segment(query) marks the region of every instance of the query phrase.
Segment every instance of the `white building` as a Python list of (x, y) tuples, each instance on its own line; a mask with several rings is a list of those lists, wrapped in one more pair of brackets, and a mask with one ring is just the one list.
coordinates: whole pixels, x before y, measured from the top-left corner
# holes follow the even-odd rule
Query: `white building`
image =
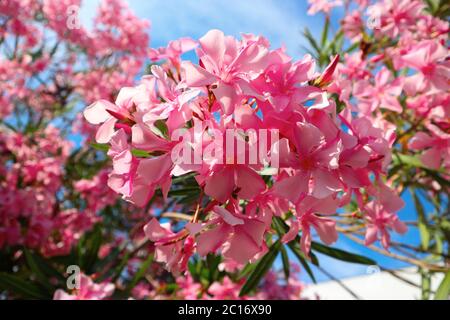
[[(395, 270), (395, 274), (411, 283), (406, 283), (389, 273), (384, 271), (380, 271), (375, 267), (368, 267), (368, 274), (344, 279), (341, 279), (340, 282), (358, 296), (361, 300), (414, 300), (421, 299), (421, 278), (416, 268), (408, 268)], [(333, 280), (307, 286), (304, 291), (304, 296), (311, 299), (318, 297), (323, 300), (351, 300), (357, 299), (347, 290), (341, 285)], [(443, 274), (437, 274), (432, 278), (431, 285), (431, 291), (435, 292), (443, 278)]]

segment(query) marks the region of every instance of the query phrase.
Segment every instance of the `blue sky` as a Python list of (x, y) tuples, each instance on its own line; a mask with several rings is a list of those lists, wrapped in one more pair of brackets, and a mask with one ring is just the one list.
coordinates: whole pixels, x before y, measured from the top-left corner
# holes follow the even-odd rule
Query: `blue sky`
[[(152, 24), (150, 32), (152, 47), (164, 46), (171, 40), (183, 37), (199, 38), (209, 30), (215, 28), (223, 30), (227, 34), (237, 36), (241, 33), (252, 33), (265, 36), (271, 41), (273, 49), (285, 44), (288, 53), (295, 58), (300, 58), (305, 52), (301, 46), (306, 44), (301, 35), (301, 31), (307, 25), (314, 35), (320, 35), (323, 22), (323, 17), (319, 15), (314, 17), (306, 15), (307, 5), (307, 0), (285, 0), (281, 1), (269, 0), (137, 0), (128, 0), (129, 5), (139, 17), (150, 20)], [(319, 255), (319, 259), (322, 267), (339, 278), (347, 277), (367, 273), (367, 266), (345, 263), (337, 261), (325, 256)], [(405, 267), (405, 264), (385, 257), (355, 243), (341, 235), (335, 246), (350, 251), (359, 253), (371, 257), (384, 267), (391, 268)], [(84, 1), (81, 13), (82, 23), (87, 27), (95, 13), (98, 0)], [(415, 212), (409, 192), (405, 196), (406, 207), (399, 213), (402, 220), (415, 220)], [(418, 234), (416, 229), (411, 229), (402, 241), (406, 239), (411, 243), (418, 243)], [(315, 275), (319, 281), (329, 280), (316, 269)], [(301, 278), (306, 282), (310, 281), (307, 275), (304, 271)], [(400, 237), (394, 234), (392, 240), (399, 241)]]
[[(304, 26), (312, 26), (318, 22), (316, 17), (306, 15), (307, 5), (306, 0), (286, 0), (282, 1), (268, 0), (148, 0), (128, 0), (129, 5), (139, 17), (150, 20), (152, 24), (151, 32), (152, 46), (157, 47), (166, 45), (170, 40), (187, 36), (194, 38), (199, 38), (209, 30), (215, 28), (223, 30), (227, 34), (237, 36), (241, 33), (251, 33), (263, 35), (269, 39), (274, 47), (279, 47), (284, 44), (290, 54), (297, 58), (303, 54), (301, 47), (302, 41), (300, 33)], [(82, 21), (87, 24), (90, 18), (95, 14), (95, 10), (98, 0), (84, 1), (82, 12)]]

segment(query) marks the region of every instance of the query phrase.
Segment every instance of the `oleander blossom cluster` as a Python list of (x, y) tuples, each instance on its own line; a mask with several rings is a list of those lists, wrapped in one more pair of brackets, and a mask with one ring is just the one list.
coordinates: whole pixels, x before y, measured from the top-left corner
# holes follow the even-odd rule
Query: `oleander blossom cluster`
[[(292, 263), (290, 276), (286, 279), (282, 272), (272, 270), (268, 272), (261, 282), (256, 293), (243, 296), (239, 294), (245, 279), (234, 281), (227, 276), (220, 281), (217, 281), (206, 287), (192, 277), (189, 273), (184, 277), (177, 278), (175, 285), (176, 289), (169, 294), (166, 283), (159, 281), (154, 281), (151, 283), (141, 283), (134, 287), (131, 293), (131, 299), (136, 300), (168, 300), (172, 299), (187, 300), (297, 300), (302, 298), (304, 286), (299, 280), (300, 269), (298, 265)], [(99, 282), (84, 274), (80, 274), (76, 284), (75, 288), (67, 292), (61, 289), (55, 291), (53, 300), (110, 300), (115, 290), (115, 285), (111, 282), (107, 281)]]
[(145, 30), (149, 25), (148, 21), (138, 19), (122, 0), (101, 0), (91, 31), (80, 25), (68, 31), (68, 13), (71, 7), (79, 8), (81, 0), (13, 0), (0, 2), (0, 209), (0, 249), (24, 247), (38, 251), (46, 257), (67, 255), (82, 236), (101, 220), (97, 213), (117, 200), (116, 194), (107, 187), (108, 171), (102, 170), (91, 174), (84, 172), (76, 173), (72, 165), (74, 160), (80, 162), (80, 152), (75, 156), (73, 143), (67, 138), (68, 132), (91, 134), (92, 129), (82, 121), (72, 127), (73, 116), (66, 116), (75, 105), (85, 101), (111, 97), (119, 87), (133, 84), (135, 75), (139, 72), (148, 53), (149, 37)]
[[(201, 192), (197, 208), (189, 221), (175, 230), (153, 218), (144, 228), (146, 236), (155, 246), (155, 258), (173, 273), (184, 272), (191, 256), (196, 253), (201, 256), (220, 251), (228, 265), (237, 268), (258, 259), (268, 251), (266, 237), (274, 232), (271, 221), (276, 217), (286, 221), (288, 230), (281, 238), (283, 242), (292, 242), (300, 235), (301, 250), (308, 256), (315, 233), (328, 246), (338, 239), (334, 215), (354, 199), (361, 209), (361, 218), (367, 221), (370, 241), (382, 235), (384, 246), (388, 246), (390, 229), (403, 234), (407, 229), (395, 214), (404, 204), (390, 186), (385, 174), (392, 157), (391, 150), (396, 138), (395, 130), (384, 122), (362, 112), (354, 114), (347, 109), (338, 114), (335, 102), (328, 95), (339, 60), (337, 55), (323, 72), (319, 72), (312, 57), (308, 55), (296, 61), (281, 48), (273, 50), (265, 37), (246, 34), (239, 40), (212, 29), (197, 41), (182, 39), (170, 43), (168, 47), (152, 51), (151, 58), (160, 63), (152, 66), (150, 75), (145, 76), (136, 87), (122, 87), (115, 101), (100, 100), (85, 108), (84, 115), (90, 124), (99, 125), (95, 141), (108, 145), (113, 167), (107, 184), (125, 199), (139, 206), (145, 206), (158, 191), (166, 197), (171, 188), (173, 177), (193, 173)], [(252, 162), (249, 150), (255, 143), (254, 132), (276, 132), (277, 140), (266, 148), (258, 148), (262, 156)], [(181, 54), (195, 47), (199, 62), (181, 61)], [(234, 150), (238, 142), (245, 145), (238, 155), (220, 154), (220, 150)], [(197, 152), (216, 155), (192, 160)], [(224, 138), (230, 130), (235, 133), (231, 139)]]
[[(345, 6), (346, 14), (340, 25), (343, 33), (354, 45), (360, 43), (359, 48), (350, 54), (345, 54), (333, 76), (333, 82), (329, 89), (345, 106), (344, 115), (354, 111), (386, 132), (397, 128), (402, 130), (402, 134), (394, 140), (399, 153), (417, 157), (423, 169), (441, 174), (444, 180), (449, 178), (450, 166), (450, 135), (449, 131), (450, 103), (450, 64), (448, 46), (449, 23), (430, 14), (422, 0), (395, 0), (365, 1), (346, 2)], [(369, 227), (366, 233), (366, 243), (370, 244), (377, 240), (377, 233), (381, 233), (383, 246), (388, 247), (389, 236), (383, 229), (379, 222), (389, 217), (374, 202), (366, 210)], [(448, 193), (448, 184), (425, 177), (419, 177), (419, 182), (425, 184), (430, 190), (430, 194)], [(311, 5), (329, 16), (332, 7), (342, 5), (336, 1), (320, 0), (312, 0)], [(401, 185), (408, 179), (394, 174), (390, 179), (399, 181)]]

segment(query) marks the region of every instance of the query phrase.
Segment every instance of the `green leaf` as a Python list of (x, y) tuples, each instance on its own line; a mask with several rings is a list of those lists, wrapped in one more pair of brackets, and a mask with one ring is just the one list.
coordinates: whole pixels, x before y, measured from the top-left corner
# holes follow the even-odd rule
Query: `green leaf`
[(98, 252), (102, 243), (102, 232), (100, 226), (96, 225), (91, 233), (89, 233), (85, 239), (83, 249), (84, 247), (85, 251), (80, 251), (81, 259), (82, 263), (81, 264), (82, 269), (86, 270), (88, 273), (91, 269), (97, 260), (98, 258)]
[(287, 245), (296, 257), (311, 279), (314, 283), (317, 283), (316, 279), (312, 270), (309, 265), (306, 258), (303, 253), (298, 246), (298, 244), (293, 242), (291, 242)]
[(37, 253), (29, 252), (29, 253), (34, 261), (34, 263), (38, 266), (41, 271), (45, 276), (46, 276), (47, 282), (49, 277), (58, 279), (61, 282), (65, 282), (66, 280), (65, 276), (59, 271), (51, 265), (49, 261), (43, 258), (38, 254)]
[(153, 261), (154, 256), (153, 255), (149, 255), (147, 259), (143, 262), (138, 270), (135, 274), (130, 283), (127, 287), (127, 290), (125, 290), (129, 293), (145, 275), (146, 272), (150, 266)]
[(306, 38), (310, 44), (312, 48), (316, 51), (316, 55), (315, 56), (316, 58), (320, 56), (321, 54), (321, 50), (318, 45), (316, 41), (310, 32), (308, 28), (305, 28), (303, 32), (303, 34)]
[(343, 261), (354, 263), (369, 265), (376, 265), (375, 261), (369, 258), (356, 254), (352, 253), (339, 249), (326, 246), (316, 242), (312, 242), (312, 249), (323, 254), (334, 258)]
[(415, 191), (411, 189), (411, 193), (414, 201), (415, 206), (418, 216), (418, 227), (420, 235), (421, 241), (421, 246), (423, 250), (427, 250), (429, 246), (431, 236), (428, 228), (424, 207)]
[(288, 255), (285, 247), (283, 246), (281, 246), (281, 254), (283, 266), (283, 269), (286, 280), (288, 280), (290, 275), (290, 265)]
[(0, 273), (0, 291), (6, 290), (18, 295), (23, 298), (28, 299), (48, 299), (52, 297), (41, 291), (36, 285), (17, 276), (5, 273)]
[(450, 291), (450, 271), (448, 272), (447, 272), (444, 278), (439, 286), (435, 295), (435, 300), (447, 300), (449, 299)]
[(123, 257), (121, 261), (118, 265), (113, 271), (114, 277), (113, 275), (113, 280), (116, 281), (121, 275), (128, 262), (130, 258), (130, 253), (128, 252), (126, 252)]
[(355, 43), (345, 50), (345, 53), (350, 53), (356, 49), (359, 48), (359, 42), (355, 42)]
[(415, 156), (408, 155), (397, 153), (396, 153), (394, 158), (393, 160), (394, 164), (399, 164), (397, 163), (405, 164), (411, 167), (421, 168), (425, 168), (425, 167), (419, 158)]
[(327, 41), (329, 27), (330, 23), (330, 19), (328, 18), (326, 18), (325, 25), (322, 33), (321, 42), (322, 47), (324, 47), (326, 45)]
[(53, 286), (50, 284), (48, 276), (44, 273), (43, 269), (40, 264), (35, 257), (29, 250), (25, 249), (24, 251), (25, 259), (27, 263), (33, 274), (39, 282), (41, 284), (48, 290), (51, 294), (54, 290)]
[(132, 149), (131, 151), (132, 155), (136, 156), (134, 157), (142, 158), (146, 158), (150, 157), (150, 155), (147, 151), (136, 149)]
[(91, 146), (95, 149), (101, 151), (107, 152), (109, 149), (109, 145), (107, 144), (94, 143), (90, 143), (90, 147)]
[(281, 245), (281, 241), (277, 240), (270, 248), (267, 254), (260, 260), (242, 288), (239, 295), (240, 297), (244, 296), (253, 290), (257, 287), (260, 281), (270, 269), (274, 261), (280, 250)]

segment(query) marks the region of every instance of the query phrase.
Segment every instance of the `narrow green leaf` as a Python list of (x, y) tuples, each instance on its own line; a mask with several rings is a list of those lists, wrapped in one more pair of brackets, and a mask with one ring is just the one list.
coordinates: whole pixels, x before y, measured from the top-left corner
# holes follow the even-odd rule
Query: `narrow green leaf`
[(95, 149), (101, 151), (107, 152), (109, 149), (109, 145), (107, 144), (94, 143), (90, 143), (90, 147), (91, 146)]
[(5, 273), (0, 273), (0, 291), (6, 290), (18, 295), (23, 298), (28, 299), (48, 299), (51, 297), (43, 292), (35, 285), (30, 282), (23, 279), (17, 276)]
[(312, 270), (310, 267), (308, 262), (303, 253), (298, 246), (293, 242), (289, 243), (288, 246), (296, 257), (311, 279), (314, 283), (317, 283), (316, 279)]
[(154, 256), (153, 255), (149, 255), (149, 257), (143, 262), (138, 270), (135, 274), (130, 283), (127, 287), (127, 292), (129, 293), (145, 275), (146, 272), (150, 266), (153, 261)]
[(169, 138), (168, 133), (168, 127), (165, 121), (161, 120), (157, 120), (154, 124), (154, 127), (158, 130), (154, 130), (162, 137), (165, 138)]
[(356, 49), (359, 48), (359, 42), (355, 42), (355, 43), (345, 50), (345, 53), (350, 53)]
[(286, 280), (288, 280), (290, 275), (290, 264), (287, 252), (285, 247), (283, 246), (281, 246), (280, 251), (281, 249), (281, 254), (283, 266), (283, 269)]
[(450, 291), (450, 271), (448, 272), (447, 272), (444, 278), (439, 286), (435, 295), (435, 300), (447, 300), (449, 299)]
[(65, 282), (66, 280), (65, 276), (59, 271), (51, 265), (50, 261), (43, 258), (38, 254), (37, 253), (29, 252), (32, 256), (32, 257), (35, 262), (39, 267), (43, 274), (47, 277), (47, 282), (49, 277), (50, 278), (55, 278), (59, 280), (61, 282)]
[(130, 258), (130, 253), (128, 252), (126, 252), (123, 257), (121, 261), (117, 267), (114, 270), (113, 275), (114, 273), (113, 279), (114, 281), (118, 279), (120, 277)]
[(415, 156), (408, 155), (397, 153), (396, 153), (394, 158), (393, 160), (394, 164), (397, 163), (405, 164), (411, 167), (421, 168), (425, 168), (425, 167), (419, 158)]
[(102, 243), (102, 233), (101, 229), (99, 225), (97, 225), (94, 229), (88, 236), (87, 240), (86, 241), (86, 251), (83, 258), (83, 266), (82, 264), (83, 269), (87, 270), (89, 271), (92, 267), (98, 258), (98, 252)]
[(281, 245), (281, 241), (277, 240), (270, 248), (268, 252), (257, 264), (255, 268), (243, 286), (240, 292), (239, 296), (244, 296), (253, 290), (257, 287), (260, 281), (270, 269), (274, 261), (280, 250)]
[(328, 36), (328, 32), (330, 23), (330, 19), (328, 18), (326, 18), (325, 25), (323, 29), (321, 39), (321, 44), (323, 48), (326, 45)]
[(135, 157), (142, 158), (146, 158), (150, 157), (150, 155), (147, 151), (136, 149), (132, 149), (131, 152)]
[(319, 57), (321, 54), (321, 50), (318, 45), (316, 41), (310, 32), (308, 28), (305, 28), (303, 32), (303, 34), (306, 38), (310, 44), (312, 48), (316, 51), (316, 57)]
[(348, 262), (352, 263), (356, 263), (368, 265), (376, 265), (375, 261), (369, 258), (356, 254), (352, 253), (339, 249), (326, 246), (316, 242), (312, 242), (312, 249), (316, 251), (321, 253), (339, 260)]
[(418, 214), (418, 227), (421, 240), (421, 246), (423, 250), (427, 250), (429, 246), (431, 236), (429, 231), (428, 229), (426, 217), (424, 208), (418, 196), (414, 190), (411, 190), (411, 192), (414, 202), (417, 214)]
[(38, 262), (35, 258), (34, 256), (29, 250), (25, 249), (24, 251), (25, 259), (29, 268), (30, 268), (33, 274), (39, 282), (41, 284), (51, 293), (55, 290), (52, 289), (54, 289), (52, 285), (50, 284), (49, 279), (45, 274)]

